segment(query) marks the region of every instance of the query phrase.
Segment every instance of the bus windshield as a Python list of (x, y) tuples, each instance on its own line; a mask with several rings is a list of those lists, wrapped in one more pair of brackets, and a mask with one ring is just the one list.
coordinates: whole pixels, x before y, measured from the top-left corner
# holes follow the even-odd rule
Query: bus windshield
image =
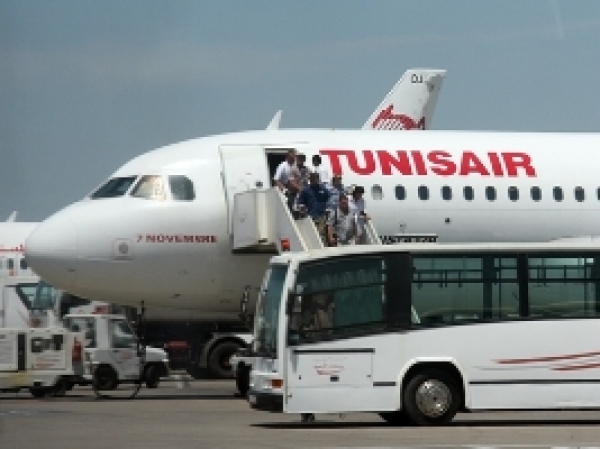
[(266, 281), (263, 285), (263, 289), (260, 293), (257, 304), (254, 331), (254, 352), (261, 354), (268, 354), (273, 357), (276, 357), (277, 351), (277, 340), (279, 312), (284, 283), (288, 267), (285, 265), (272, 265), (266, 275)]

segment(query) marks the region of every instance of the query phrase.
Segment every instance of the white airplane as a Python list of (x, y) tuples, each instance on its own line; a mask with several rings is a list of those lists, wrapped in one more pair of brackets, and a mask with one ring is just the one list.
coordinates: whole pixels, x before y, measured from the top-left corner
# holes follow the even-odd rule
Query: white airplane
[[(446, 71), (438, 69), (415, 68), (407, 70), (386, 96), (364, 124), (362, 129), (393, 129), (397, 130), (426, 128), (430, 125), (433, 113)], [(11, 214), (6, 222), (0, 222), (0, 278), (9, 275), (33, 275), (23, 257), (23, 250), (25, 239), (39, 223), (16, 222), (16, 211)], [(266, 130), (278, 130), (281, 117), (281, 111), (277, 111)], [(284, 159), (285, 154), (272, 155), (272, 165)], [(159, 315), (167, 317), (174, 312), (158, 311)], [(414, 126), (406, 125), (414, 122), (422, 125)]]
[(26, 241), (26, 258), (37, 273), (53, 284), (76, 295), (121, 304), (180, 308), (205, 319), (237, 319), (240, 293), (245, 285), (258, 286), (269, 256), (258, 254), (233, 254), (228, 221), (235, 192), (270, 186), (272, 175), (269, 161), (291, 147), (308, 155), (320, 154), (330, 172), (342, 171), (345, 184), (365, 185), (368, 210), (384, 240), (404, 231), (438, 234), (440, 241), (541, 241), (556, 238), (598, 235), (600, 183), (595, 171), (600, 135), (591, 134), (459, 132), (396, 133), (356, 130), (264, 130), (212, 136), (175, 144), (141, 155), (120, 168), (88, 197), (54, 214), (40, 225)]

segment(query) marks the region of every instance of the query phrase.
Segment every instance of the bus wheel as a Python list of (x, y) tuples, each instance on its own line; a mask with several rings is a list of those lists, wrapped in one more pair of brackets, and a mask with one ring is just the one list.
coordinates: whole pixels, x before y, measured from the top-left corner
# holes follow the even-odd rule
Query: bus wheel
[(382, 412), (378, 415), (387, 423), (391, 425), (398, 426), (407, 426), (413, 423), (411, 421), (408, 417), (404, 410), (400, 410), (392, 412)]
[(410, 420), (419, 425), (439, 425), (447, 423), (452, 420), (458, 409), (460, 401), (459, 392), (453, 377), (444, 371), (432, 369), (424, 371), (414, 376), (408, 383), (404, 391), (403, 400), (404, 408)]

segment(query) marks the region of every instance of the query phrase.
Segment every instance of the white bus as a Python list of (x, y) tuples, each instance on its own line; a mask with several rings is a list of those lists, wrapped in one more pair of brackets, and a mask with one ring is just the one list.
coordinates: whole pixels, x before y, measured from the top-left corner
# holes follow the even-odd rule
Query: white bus
[(377, 412), (389, 423), (410, 422), (426, 426), (448, 423), (459, 410), (567, 409), (600, 408), (600, 241), (580, 239), (532, 244), (406, 244), (399, 246), (356, 246), (274, 256), (265, 276), (255, 316), (254, 356), (258, 357), (252, 371), (249, 401), (254, 409), (306, 414), (324, 413)]

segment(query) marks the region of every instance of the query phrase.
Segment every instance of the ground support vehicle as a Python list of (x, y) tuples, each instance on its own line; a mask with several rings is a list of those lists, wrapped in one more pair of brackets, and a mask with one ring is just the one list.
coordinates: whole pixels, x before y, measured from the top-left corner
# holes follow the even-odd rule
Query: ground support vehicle
[(79, 382), (83, 373), (83, 345), (84, 337), (82, 333), (72, 332), (62, 328), (6, 328), (0, 330), (0, 391), (5, 392), (18, 391), (27, 388), (34, 397), (41, 397), (45, 395), (61, 396), (75, 384)]
[(458, 411), (497, 410), (600, 409), (600, 243), (590, 238), (537, 243), (405, 244), (397, 246), (356, 246), (274, 256), (265, 277), (255, 316), (254, 361), (248, 398), (252, 408), (302, 414), (307, 420), (319, 413), (375, 412), (392, 424), (409, 422), (420, 425), (438, 425), (448, 423)]
[(99, 314), (73, 314), (64, 316), (63, 321), (65, 328), (77, 332), (83, 332), (85, 338), (84, 359), (84, 370), (81, 380), (82, 384), (94, 384), (98, 390), (110, 390), (116, 388), (119, 384), (143, 381), (148, 388), (156, 388), (159, 384), (161, 378), (169, 375), (169, 362), (166, 352), (162, 349), (150, 347), (140, 348), (131, 327), (123, 315)]
[(4, 278), (0, 278), (0, 328), (26, 328), (31, 327), (30, 311), (35, 294), (38, 281), (38, 277), (32, 276), (19, 275), (17, 276), (9, 276)]
[[(162, 348), (167, 352), (171, 369), (184, 369), (191, 375), (197, 378), (206, 375), (216, 378), (232, 378), (230, 358), (238, 349), (246, 347), (252, 336), (248, 331), (246, 323), (239, 321), (203, 321), (188, 317), (185, 311), (146, 308), (143, 325), (140, 334), (148, 345), (158, 348)], [(105, 313), (124, 314), (132, 324), (137, 320), (137, 309), (132, 307), (121, 307), (101, 302), (85, 300), (57, 289), (44, 281), (40, 281), (34, 298), (32, 314), (42, 327), (61, 323), (65, 314)]]

